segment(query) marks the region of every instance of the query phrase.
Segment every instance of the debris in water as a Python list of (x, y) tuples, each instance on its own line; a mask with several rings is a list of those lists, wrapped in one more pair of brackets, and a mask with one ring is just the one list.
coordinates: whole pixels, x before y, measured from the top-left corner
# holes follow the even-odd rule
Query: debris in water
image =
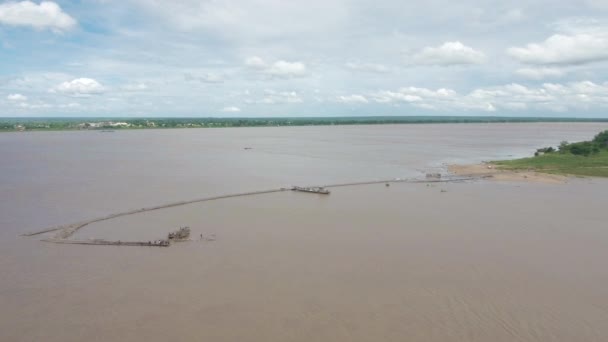
[(168, 233), (168, 239), (171, 241), (185, 240), (189, 238), (190, 234), (190, 228), (186, 226), (187, 227), (180, 227), (180, 229), (176, 231)]

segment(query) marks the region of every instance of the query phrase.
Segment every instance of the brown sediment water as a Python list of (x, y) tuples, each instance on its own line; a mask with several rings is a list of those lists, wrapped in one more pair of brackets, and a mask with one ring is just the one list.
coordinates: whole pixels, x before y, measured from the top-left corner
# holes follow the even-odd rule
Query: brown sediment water
[[(23, 236), (35, 236), (57, 231), (59, 232), (52, 238), (44, 239), (42, 241), (55, 243), (76, 244), (101, 245), (144, 246), (147, 244), (140, 242), (122, 243), (118, 241), (96, 240), (94, 239), (86, 241), (68, 241), (69, 238), (80, 229), (88, 225), (98, 222), (110, 220), (120, 217), (152, 211), (162, 210), (174, 207), (203, 202), (213, 201), (237, 197), (253, 196), (283, 191), (294, 190), (303, 191), (298, 187), (292, 188), (283, 188), (267, 190), (262, 190), (242, 193), (230, 194), (177, 202), (161, 205), (122, 212), (111, 214), (103, 217), (86, 220), (81, 222), (57, 226), (48, 228), (38, 231), (21, 234)], [(447, 174), (444, 180), (399, 179), (395, 179), (375, 181), (366, 181), (325, 185), (324, 188), (377, 184), (382, 183), (386, 184), (398, 182), (417, 183), (438, 183), (457, 182), (477, 180), (487, 177), (485, 175), (462, 177), (453, 177)], [(306, 190), (305, 192), (314, 192)]]
[[(24, 232), (126, 212), (194, 199), (294, 185), (360, 183), (372, 180), (417, 178), (446, 166), (523, 156), (541, 146), (586, 139), (606, 127), (598, 124), (491, 125), (442, 125), (276, 128), (209, 130), (133, 131), (104, 135), (93, 132), (59, 132), (0, 134), (0, 303), (0, 341), (54, 341), (111, 340), (144, 341), (189, 340), (230, 341), (371, 341), (605, 341), (608, 337), (608, 247), (607, 180), (574, 179), (562, 184), (479, 181), (459, 183), (380, 183), (332, 188), (329, 196), (284, 191), (180, 205), (94, 222), (76, 231), (71, 238), (140, 241), (164, 238), (169, 230), (188, 225), (193, 239), (171, 248), (130, 248), (40, 243), (39, 238), (19, 237)], [(255, 147), (245, 152), (241, 146)]]
[[(206, 339), (306, 340), (311, 336), (326, 340), (400, 339), (403, 337), (414, 341), (535, 341), (537, 337), (549, 337), (557, 341), (571, 340), (600, 341), (608, 334), (605, 285), (608, 279), (603, 260), (607, 257), (608, 232), (601, 225), (607, 218), (599, 202), (589, 203), (584, 199), (598, 198), (597, 187), (606, 187), (608, 183), (583, 181), (561, 185), (488, 182), (431, 184), (394, 183), (389, 189), (380, 184), (333, 189), (331, 196), (306, 196), (290, 192), (268, 194), (255, 197), (239, 197), (117, 218), (117, 220), (98, 222), (76, 233), (76, 238), (152, 239), (166, 228), (187, 222), (192, 227), (192, 236), (213, 234), (218, 238), (212, 242), (192, 240), (162, 255), (150, 255), (145, 268), (125, 277), (127, 283), (147, 281), (145, 289), (152, 297), (119, 286), (134, 303), (153, 298), (153, 293), (170, 307), (158, 311), (153, 320), (160, 326), (165, 319), (174, 323), (179, 320), (178, 329), (201, 328), (179, 335)], [(158, 332), (152, 322), (141, 322), (148, 339)], [(130, 329), (122, 325), (117, 326), (123, 333)], [(173, 299), (171, 288), (180, 289)]]
[(202, 202), (211, 201), (235, 197), (250, 196), (288, 190), (281, 187), (281, 189), (262, 190), (258, 191), (242, 193), (223, 195), (210, 197), (177, 202), (150, 207), (116, 213), (97, 218), (86, 220), (81, 222), (57, 226), (43, 229), (43, 230), (21, 234), (24, 236), (33, 236), (50, 233), (50, 232), (59, 231), (53, 239), (47, 239), (44, 241), (53, 242), (58, 242), (69, 243), (61, 240), (67, 239), (80, 229), (92, 223), (114, 219), (119, 217), (151, 211), (158, 210), (195, 203)]

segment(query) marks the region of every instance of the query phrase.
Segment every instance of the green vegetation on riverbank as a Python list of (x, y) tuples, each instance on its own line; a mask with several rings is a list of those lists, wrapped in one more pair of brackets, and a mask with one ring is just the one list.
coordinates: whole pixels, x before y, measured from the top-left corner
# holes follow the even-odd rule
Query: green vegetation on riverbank
[(593, 140), (589, 141), (573, 143), (562, 142), (557, 149), (542, 148), (538, 150), (535, 157), (492, 162), (502, 169), (515, 170), (532, 170), (547, 173), (585, 176), (608, 177), (608, 131), (604, 131), (596, 136)]
[(515, 117), (486, 117), (464, 116), (399, 116), (393, 117), (381, 116), (379, 117), (334, 117), (300, 118), (296, 117), (288, 118), (253, 118), (0, 118), (0, 131), (45, 131), (68, 130), (101, 130), (187, 128), (251, 127), (298, 126), (331, 125), (364, 125), (387, 124), (419, 124), (442, 123), (521, 123), (544, 122), (608, 122), (608, 118), (602, 119)]

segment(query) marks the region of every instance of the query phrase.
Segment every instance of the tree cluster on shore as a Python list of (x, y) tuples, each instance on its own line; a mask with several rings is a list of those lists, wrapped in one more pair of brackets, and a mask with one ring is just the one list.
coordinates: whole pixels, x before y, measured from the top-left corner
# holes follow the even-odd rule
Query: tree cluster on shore
[(571, 143), (566, 142), (568, 141), (562, 141), (557, 149), (550, 147), (539, 148), (535, 153), (535, 157), (541, 155), (548, 153), (556, 153), (587, 156), (598, 153), (603, 150), (608, 150), (608, 130), (598, 133), (591, 141), (586, 141)]

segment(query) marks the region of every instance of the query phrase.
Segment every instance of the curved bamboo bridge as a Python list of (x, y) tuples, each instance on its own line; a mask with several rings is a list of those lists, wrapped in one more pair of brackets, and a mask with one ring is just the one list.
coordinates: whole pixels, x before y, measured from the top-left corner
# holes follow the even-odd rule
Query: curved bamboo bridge
[[(150, 207), (146, 207), (123, 212), (116, 213), (101, 217), (75, 223), (51, 227), (38, 231), (23, 234), (20, 236), (34, 236), (59, 231), (54, 237), (41, 240), (47, 242), (70, 244), (97, 245), (145, 246), (166, 247), (170, 245), (160, 242), (134, 241), (130, 242), (124, 241), (111, 241), (98, 239), (88, 240), (68, 240), (72, 235), (85, 226), (98, 222), (109, 220), (120, 217), (164, 209), (196, 203), (219, 200), (228, 198), (250, 196), (294, 190), (296, 187), (282, 188), (249, 192), (231, 194), (215, 196), (171, 203)], [(487, 176), (479, 176), (475, 177), (454, 177), (443, 179), (421, 180), (423, 179), (394, 179), (331, 184), (322, 186), (321, 188), (328, 188), (389, 183), (438, 183), (457, 182), (477, 180), (489, 177)]]

